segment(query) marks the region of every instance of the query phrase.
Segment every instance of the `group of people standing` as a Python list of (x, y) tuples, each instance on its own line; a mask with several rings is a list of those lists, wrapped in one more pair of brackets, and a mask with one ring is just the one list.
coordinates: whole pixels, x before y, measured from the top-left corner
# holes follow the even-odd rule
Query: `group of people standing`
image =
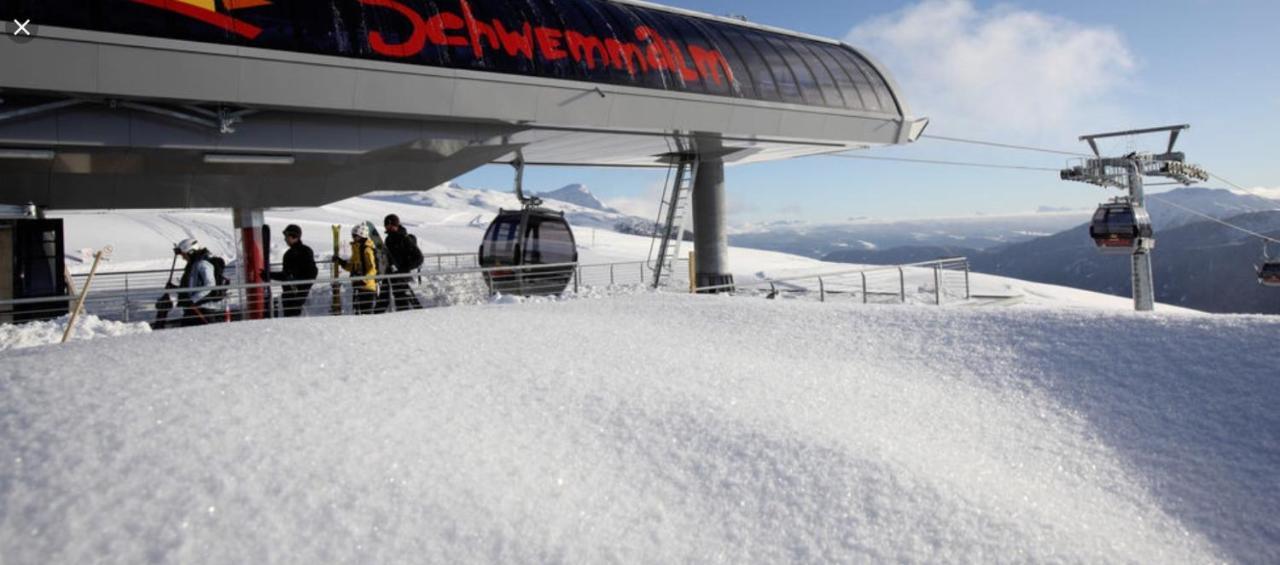
[(392, 302), (397, 310), (421, 309), (422, 306), (413, 292), (406, 277), (395, 277), (379, 281), (373, 278), (380, 274), (380, 265), (389, 270), (389, 274), (403, 274), (412, 273), (422, 265), (424, 257), (419, 249), (415, 238), (405, 229), (397, 215), (389, 214), (384, 219), (385, 236), (383, 242), (385, 261), (380, 261), (378, 250), (371, 239), (367, 224), (357, 224), (352, 229), (351, 258), (345, 260), (335, 255), (331, 259), (342, 268), (352, 274), (353, 306), (356, 314), (379, 314), (387, 311)]
[[(411, 288), (407, 276), (378, 280), (378, 275), (410, 274), (422, 265), (424, 258), (415, 239), (401, 223), (398, 215), (390, 214), (384, 218), (385, 236), (381, 250), (375, 245), (368, 226), (361, 222), (352, 228), (351, 258), (346, 260), (334, 254), (332, 261), (352, 275), (353, 305), (356, 314), (376, 314), (386, 312), (394, 302), (395, 310), (422, 309), (421, 304)], [(175, 258), (182, 257), (186, 262), (179, 283), (168, 282), (166, 289), (174, 290), (182, 316), (177, 324), (183, 326), (201, 325), (227, 319), (226, 290), (213, 287), (230, 285), (222, 273), (225, 267), (225, 261), (213, 255), (195, 238), (186, 238), (174, 247)], [(284, 229), (283, 235), (288, 248), (284, 255), (280, 270), (262, 273), (282, 283), (282, 310), (285, 317), (300, 317), (319, 273), (314, 251), (302, 241), (303, 232), (300, 226), (292, 224)], [(167, 292), (157, 303), (157, 328), (168, 325), (168, 314), (174, 303)]]

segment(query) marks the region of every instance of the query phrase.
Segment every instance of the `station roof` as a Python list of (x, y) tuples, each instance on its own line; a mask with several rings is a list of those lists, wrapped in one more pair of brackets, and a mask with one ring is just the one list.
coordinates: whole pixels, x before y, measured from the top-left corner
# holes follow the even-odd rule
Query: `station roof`
[(669, 167), (673, 153), (695, 153), (733, 165), (914, 142), (928, 122), (911, 116), (901, 93), (883, 67), (855, 48), (833, 40), (632, 0), (99, 0), (0, 0), (0, 25), (28, 19), (37, 33), (27, 41), (0, 41), (0, 202), (64, 208), (257, 207), (317, 205), (373, 190), (421, 190), (486, 164), (509, 162), (519, 150), (530, 165)]
[(362, 59), (389, 61), (441, 68), (463, 69), (773, 102), (903, 115), (901, 102), (886, 74), (862, 53), (837, 42), (740, 21), (634, 1), (564, 0), (117, 0), (87, 3), (76, 0), (9, 0), (5, 19), (30, 18), (40, 25)]

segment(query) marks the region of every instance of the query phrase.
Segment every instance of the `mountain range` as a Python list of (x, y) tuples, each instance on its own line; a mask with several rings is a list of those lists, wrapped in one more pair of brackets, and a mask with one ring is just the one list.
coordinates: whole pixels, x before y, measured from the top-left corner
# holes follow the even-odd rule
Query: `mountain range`
[[(1256, 284), (1256, 266), (1262, 262), (1263, 250), (1259, 239), (1169, 204), (1170, 202), (1280, 240), (1280, 202), (1225, 190), (1195, 188), (1170, 191), (1151, 198), (1149, 208), (1156, 231), (1156, 246), (1152, 254), (1157, 301), (1211, 312), (1280, 313), (1280, 292)], [(834, 251), (823, 258), (830, 261), (869, 264), (901, 264), (949, 256), (967, 256), (974, 271), (1125, 296), (1130, 294), (1130, 267), (1128, 257), (1099, 255), (1088, 235), (1088, 224), (1081, 224), (1052, 235), (986, 249), (960, 246), (908, 245), (885, 249), (862, 249)], [(1280, 253), (1279, 245), (1272, 253)]]
[(862, 253), (906, 247), (930, 246), (985, 249), (1028, 240), (1056, 233), (1088, 220), (1091, 211), (1076, 210), (1001, 216), (985, 216), (888, 221), (883, 220), (857, 219), (842, 223), (810, 224), (803, 222), (780, 222), (738, 227), (729, 234), (731, 245), (783, 252), (816, 258), (847, 252), (861, 257)]

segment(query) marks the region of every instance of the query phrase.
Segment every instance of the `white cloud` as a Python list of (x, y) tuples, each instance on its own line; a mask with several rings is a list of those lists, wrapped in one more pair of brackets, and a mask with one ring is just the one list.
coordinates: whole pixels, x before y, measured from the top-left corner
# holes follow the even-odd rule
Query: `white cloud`
[[(663, 196), (664, 183), (658, 182), (647, 186), (642, 194), (635, 196), (624, 196), (614, 197), (604, 201), (606, 205), (612, 207), (625, 214), (647, 219), (657, 218), (658, 208)], [(728, 194), (726, 214), (732, 217), (748, 216), (759, 212), (759, 207), (749, 199)], [(789, 212), (800, 213), (797, 206)]]
[(617, 209), (621, 213), (642, 218), (655, 218), (662, 198), (665, 181), (649, 184), (639, 196), (620, 196), (607, 199), (602, 199), (607, 206)]
[(1245, 192), (1245, 194), (1250, 194), (1255, 196), (1259, 196), (1276, 200), (1280, 200), (1280, 187), (1266, 188), (1268, 187), (1254, 187)]
[(882, 60), (905, 91), (905, 97), (914, 114), (931, 116), (938, 131), (961, 133), (974, 130), (1031, 133), (1076, 129), (1083, 116), (1093, 113), (1125, 82), (1135, 66), (1134, 58), (1120, 33), (1108, 27), (1091, 26), (1053, 15), (1007, 6), (979, 10), (970, 0), (927, 0), (861, 24), (850, 30), (846, 40)]

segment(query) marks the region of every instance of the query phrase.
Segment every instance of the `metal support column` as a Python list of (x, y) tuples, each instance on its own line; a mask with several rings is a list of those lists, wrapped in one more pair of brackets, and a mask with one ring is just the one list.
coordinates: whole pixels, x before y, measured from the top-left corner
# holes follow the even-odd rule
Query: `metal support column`
[(697, 255), (696, 275), (698, 287), (733, 285), (733, 278), (728, 265), (724, 162), (719, 159), (708, 158), (704, 155), (699, 162), (692, 198), (692, 208), (694, 223), (694, 236)]
[[(261, 274), (266, 268), (268, 259), (263, 255), (263, 238), (264, 213), (262, 209), (249, 209), (235, 208), (233, 212), (233, 222), (240, 235), (241, 243), (239, 250), (239, 284), (255, 284), (265, 282)], [(249, 320), (263, 319), (267, 311), (266, 294), (263, 288), (249, 288), (243, 292), (242, 317)]]
[(1135, 310), (1141, 312), (1153, 311), (1154, 307), (1153, 280), (1151, 254), (1145, 251), (1138, 251), (1132, 254), (1132, 272), (1133, 298)]
[[(1150, 252), (1155, 240), (1151, 239), (1140, 239), (1132, 254), (1131, 269), (1132, 293), (1135, 310), (1141, 312), (1154, 311), (1154, 287), (1151, 256)], [(1128, 177), (1128, 186), (1131, 200), (1136, 210), (1145, 208), (1144, 182), (1141, 163), (1133, 161), (1130, 166)]]

